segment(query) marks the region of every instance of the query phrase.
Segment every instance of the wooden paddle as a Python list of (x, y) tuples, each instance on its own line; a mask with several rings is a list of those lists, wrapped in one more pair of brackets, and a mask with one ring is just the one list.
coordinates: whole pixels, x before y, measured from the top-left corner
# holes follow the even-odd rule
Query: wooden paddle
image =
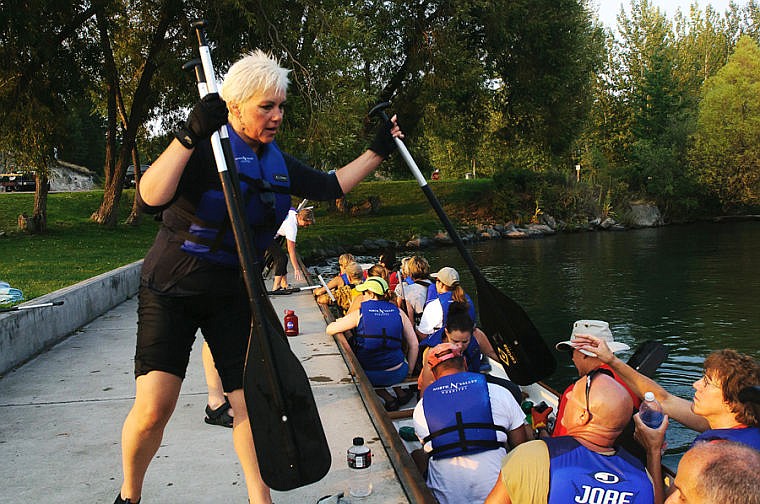
[[(331, 464), (331, 456), (308, 378), (299, 360), (291, 351), (282, 325), (266, 294), (260, 263), (254, 249), (226, 125), (212, 136), (211, 141), (232, 228), (235, 238), (241, 269), (249, 296), (251, 312), (251, 327), (244, 374), (244, 392), (261, 475), (266, 484), (276, 490), (285, 491), (318, 481), (328, 472)], [(216, 79), (205, 34), (206, 21), (197, 21), (192, 24), (197, 33), (203, 73), (194, 65), (199, 91), (202, 97), (207, 93), (216, 93)]]
[[(398, 138), (394, 138), (399, 151), (431, 205), (437, 214), (467, 265), (474, 279), (478, 295), (480, 323), (511, 380), (521, 385), (529, 385), (550, 376), (556, 369), (557, 363), (553, 354), (542, 338), (524, 310), (513, 300), (487, 281), (475, 263), (472, 257), (402, 141)], [(385, 123), (390, 122), (384, 110), (391, 104), (385, 102), (375, 106), (369, 113), (370, 117), (379, 116)]]

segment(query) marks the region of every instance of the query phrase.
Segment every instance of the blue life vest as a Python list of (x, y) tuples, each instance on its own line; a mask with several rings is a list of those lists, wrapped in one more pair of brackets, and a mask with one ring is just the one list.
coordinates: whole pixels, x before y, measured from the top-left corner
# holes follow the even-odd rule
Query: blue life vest
[(701, 433), (695, 440), (693, 444), (699, 441), (725, 440), (738, 442), (760, 451), (760, 427), (747, 427), (745, 428), (710, 429)]
[[(262, 153), (260, 157), (239, 137), (232, 128), (228, 128), (232, 150), (235, 158), (242, 196), (245, 203), (246, 213), (253, 236), (254, 247), (259, 258), (263, 257), (265, 250), (274, 239), (276, 231), (287, 215), (291, 204), (289, 174), (282, 154), (274, 142), (262, 145)], [(181, 247), (183, 251), (212, 262), (233, 266), (238, 264), (238, 258), (234, 236), (230, 226), (223, 190), (211, 189), (203, 193), (192, 217), (190, 227), (187, 233), (181, 233), (185, 240)]]
[(347, 274), (345, 273), (341, 273), (340, 276), (342, 279), (344, 283), (344, 284), (352, 288), (356, 286), (350, 282)]
[(592, 451), (584, 447), (576, 440), (569, 436), (554, 438), (549, 438), (542, 440), (547, 444), (550, 458), (550, 486), (547, 504), (564, 504), (568, 503), (587, 504), (651, 504), (654, 500), (654, 490), (643, 465), (638, 459), (620, 447), (615, 455), (607, 456)]
[[(420, 346), (424, 346), (433, 347), (440, 343), (447, 320), (449, 307), (454, 302), (452, 298), (453, 292), (449, 291), (441, 294), (438, 297), (439, 301), (441, 304), (443, 317), (441, 328), (437, 330), (430, 335), (420, 341)], [(469, 307), (468, 310), (470, 316), (473, 321), (475, 321), (475, 310), (474, 305), (469, 295), (465, 294), (466, 301)]]
[(432, 283), (428, 285), (427, 289), (427, 293), (426, 300), (424, 304), (425, 306), (435, 299), (437, 299), (439, 295), (437, 291), (436, 284), (434, 280)]
[(374, 371), (386, 370), (404, 361), (404, 354), (402, 350), (403, 324), (398, 307), (388, 301), (378, 300), (367, 300), (362, 302), (360, 307), (361, 317), (352, 340), (352, 348), (363, 369)]
[[(442, 307), (443, 314), (442, 327), (446, 326), (449, 308), (454, 301), (452, 298), (454, 293), (450, 291), (439, 295), (439, 299)], [(469, 295), (465, 293), (465, 299), (468, 306), (468, 313), (473, 322), (477, 321), (476, 320), (476, 316), (475, 307), (473, 302)]]
[(406, 276), (404, 279), (407, 285), (413, 285), (415, 282), (412, 278), (411, 276)]
[(426, 389), (423, 401), (423, 409), (430, 434), (422, 442), (431, 442), (433, 448), (430, 454), (434, 459), (447, 458), (501, 448), (505, 448), (505, 444), (497, 440), (496, 431), (507, 432), (505, 427), (494, 425), (487, 381), (483, 374), (469, 372), (461, 372), (439, 378)]

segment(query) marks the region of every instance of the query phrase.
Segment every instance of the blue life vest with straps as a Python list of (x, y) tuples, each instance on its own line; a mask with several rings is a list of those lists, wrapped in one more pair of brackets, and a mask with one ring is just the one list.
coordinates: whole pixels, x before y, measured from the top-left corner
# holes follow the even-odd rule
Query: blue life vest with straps
[(431, 441), (433, 450), (429, 454), (435, 459), (447, 458), (482, 452), (505, 447), (504, 443), (497, 440), (496, 431), (508, 432), (505, 427), (494, 425), (487, 381), (483, 374), (468, 372), (461, 372), (439, 378), (424, 391), (423, 408), (426, 421), (430, 434), (423, 439), (424, 443)]
[(699, 441), (725, 440), (737, 442), (751, 447), (760, 451), (760, 428), (751, 426), (744, 428), (709, 429), (701, 433), (694, 441), (692, 445)]
[(388, 301), (378, 300), (366, 300), (361, 303), (360, 309), (361, 317), (351, 344), (353, 350), (357, 358), (364, 369), (374, 371), (386, 370), (404, 361), (404, 354), (402, 349), (403, 329), (403, 324), (398, 307)]
[[(263, 256), (265, 250), (273, 240), (276, 232), (287, 215), (291, 203), (289, 174), (282, 154), (275, 143), (263, 144), (261, 156), (257, 156), (253, 150), (238, 136), (232, 128), (228, 128), (231, 145), (235, 160), (248, 222), (252, 231), (254, 247), (260, 260)], [(233, 266), (239, 263), (234, 236), (230, 224), (223, 191), (219, 189), (210, 189), (203, 193), (192, 217), (189, 231), (180, 234), (185, 239), (181, 249), (187, 253), (215, 263)]]
[[(446, 325), (450, 305), (454, 302), (452, 298), (453, 296), (453, 292), (449, 291), (441, 294), (438, 297), (442, 310), (442, 321), (441, 328), (437, 330), (430, 335), (420, 341), (420, 346), (426, 346), (433, 347), (441, 342), (442, 332)], [(474, 304), (468, 294), (465, 294), (465, 298), (468, 305), (468, 312), (474, 323), (476, 314)]]
[(550, 486), (547, 504), (565, 504), (570, 502), (581, 504), (651, 504), (654, 500), (654, 490), (641, 461), (620, 447), (616, 454), (611, 456), (599, 454), (584, 447), (576, 440), (570, 436), (543, 439), (547, 445), (550, 458)]

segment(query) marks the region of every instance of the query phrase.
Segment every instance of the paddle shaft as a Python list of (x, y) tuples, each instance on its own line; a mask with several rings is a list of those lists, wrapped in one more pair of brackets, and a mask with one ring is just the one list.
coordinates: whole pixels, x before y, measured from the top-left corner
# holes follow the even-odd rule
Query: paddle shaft
[(31, 305), (21, 305), (8, 308), (0, 308), (0, 313), (15, 311), (19, 311), (35, 309), (47, 307), (59, 306), (64, 304), (64, 301), (57, 301), (53, 302), (50, 302)]
[[(415, 177), (422, 190), (441, 221), (473, 276), (481, 307), (480, 314), (484, 330), (495, 351), (511, 379), (521, 385), (526, 385), (545, 378), (556, 370), (556, 360), (526, 313), (516, 302), (488, 282), (481, 273), (459, 235), (402, 141), (394, 137), (395, 142), (402, 157)], [(384, 110), (389, 104), (385, 102), (377, 105), (369, 112), (370, 116), (379, 115), (386, 124), (390, 121)]]
[[(251, 313), (251, 332), (249, 336), (248, 353), (252, 352), (252, 342), (255, 335), (262, 352), (264, 369), (257, 371), (265, 374), (270, 384), (268, 388), (272, 395), (272, 401), (281, 418), (285, 428), (290, 428), (288, 415), (284, 405), (280, 384), (274, 368), (274, 361), (268, 332), (264, 330), (263, 323), (264, 312), (258, 300), (265, 297), (259, 264), (254, 250), (247, 218), (235, 167), (227, 126), (223, 125), (210, 139), (229, 215), (231, 227), (235, 238), (241, 270), (249, 298)], [(217, 92), (216, 79), (210, 53), (205, 34), (205, 22), (199, 21), (192, 24), (197, 34), (206, 90), (209, 94)], [(298, 459), (296, 447), (291, 443), (287, 443), (283, 448), (289, 460), (294, 461)], [(203, 98), (203, 89), (199, 83), (199, 92)], [(201, 74), (196, 72), (197, 79), (201, 82)]]
[[(420, 187), (438, 216), (473, 275), (479, 275), (480, 271), (455, 228), (453, 224), (443, 209), (439, 201), (432, 191), (411, 155), (403, 142), (398, 138), (394, 137), (398, 150), (407, 165), (416, 179)], [(385, 121), (389, 120), (387, 114), (383, 111), (378, 112)]]

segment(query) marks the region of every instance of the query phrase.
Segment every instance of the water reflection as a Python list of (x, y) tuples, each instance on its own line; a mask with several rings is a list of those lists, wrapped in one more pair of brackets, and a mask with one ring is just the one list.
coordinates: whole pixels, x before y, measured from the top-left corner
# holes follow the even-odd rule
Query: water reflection
[[(760, 222), (729, 224), (699, 224), (622, 232), (566, 234), (537, 240), (482, 242), (471, 249), (475, 261), (492, 283), (523, 307), (548, 343), (552, 345), (568, 337), (573, 323), (577, 319), (601, 319), (609, 322), (616, 338), (634, 347), (648, 339), (663, 341), (670, 350), (670, 357), (654, 378), (671, 392), (685, 398), (693, 396), (691, 384), (701, 376), (703, 358), (713, 350), (730, 347), (760, 359), (756, 335), (760, 322), (756, 301), (760, 296), (760, 276), (756, 258), (760, 256)], [(449, 264), (460, 271), (465, 289), (475, 298), (475, 289), (466, 267), (454, 247), (425, 252), (433, 270)], [(559, 370), (547, 383), (561, 390), (575, 377), (576, 371), (568, 359), (558, 355)], [(676, 426), (668, 434), (671, 455), (681, 453), (695, 435)]]

